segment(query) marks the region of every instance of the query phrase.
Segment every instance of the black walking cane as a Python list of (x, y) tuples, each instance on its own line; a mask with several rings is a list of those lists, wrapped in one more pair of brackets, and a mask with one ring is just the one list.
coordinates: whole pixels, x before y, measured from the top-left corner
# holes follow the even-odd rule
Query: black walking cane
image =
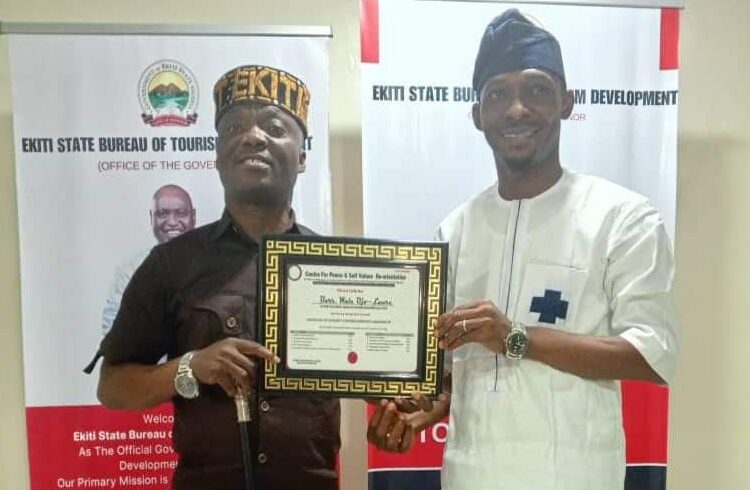
[(255, 488), (253, 481), (253, 455), (250, 443), (250, 426), (251, 418), (249, 402), (247, 397), (243, 395), (238, 386), (237, 393), (234, 398), (237, 412), (237, 419), (239, 428), (242, 453), (245, 482), (245, 490), (254, 490)]

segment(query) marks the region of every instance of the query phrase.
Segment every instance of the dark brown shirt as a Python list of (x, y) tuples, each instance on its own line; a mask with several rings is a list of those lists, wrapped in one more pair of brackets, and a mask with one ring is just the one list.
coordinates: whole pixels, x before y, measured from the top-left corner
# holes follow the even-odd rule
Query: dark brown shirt
[[(188, 351), (205, 347), (225, 337), (256, 338), (257, 306), (257, 262), (259, 245), (233, 225), (231, 217), (226, 212), (221, 220), (196, 229), (161, 245), (156, 246), (135, 273), (124, 293), (119, 311), (111, 331), (102, 343), (101, 352), (107, 361), (113, 364), (130, 362), (154, 364), (165, 354), (172, 359)], [(339, 435), (340, 411), (338, 400), (304, 397), (262, 396), (250, 401), (257, 408), (250, 431), (254, 453), (255, 489), (260, 490), (337, 489), (335, 466), (336, 453), (340, 445)], [(173, 435), (174, 447), (180, 458), (174, 477), (174, 488), (182, 490), (215, 490), (244, 488), (241, 454), (234, 402), (217, 386), (201, 385), (201, 395), (192, 401), (174, 397), (175, 417)], [(295, 225), (287, 233), (312, 234), (308, 229)]]

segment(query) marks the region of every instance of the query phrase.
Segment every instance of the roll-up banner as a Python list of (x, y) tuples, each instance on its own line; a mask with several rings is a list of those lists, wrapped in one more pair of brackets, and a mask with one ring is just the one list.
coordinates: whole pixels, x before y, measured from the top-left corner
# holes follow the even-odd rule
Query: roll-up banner
[[(367, 236), (395, 239), (431, 239), (438, 224), (452, 209), (497, 180), (494, 162), (482, 134), (473, 127), (470, 107), (477, 98), (470, 85), (479, 41), (488, 22), (508, 8), (515, 8), (552, 33), (560, 41), (568, 86), (574, 92), (575, 106), (571, 117), (562, 123), (561, 162), (566, 168), (604, 177), (647, 196), (660, 211), (670, 236), (674, 236), (676, 185), (679, 9), (653, 7), (652, 2), (634, 1), (627, 7), (580, 5), (605, 2), (540, 2), (518, 3), (417, 0), (361, 0), (364, 231)], [(650, 383), (622, 382), (627, 461), (626, 489), (664, 490), (666, 481), (668, 389)], [(447, 424), (442, 422), (420, 434), (412, 451), (405, 455), (386, 454), (369, 447), (370, 490), (437, 489)]]
[[(311, 93), (306, 171), (298, 180), (293, 204), (298, 221), (321, 233), (331, 233), (331, 217), (328, 133), (330, 27), (264, 27), (250, 28), (143, 26), (2, 25), (8, 42), (11, 74), (21, 261), (23, 357), (31, 489), (38, 490), (98, 488), (168, 489), (176, 459), (171, 446), (172, 413), (168, 404), (147, 412), (114, 412), (100, 406), (96, 398), (97, 376), (82, 373), (116, 314), (123, 287), (152, 246), (221, 217), (224, 196), (215, 165), (216, 133), (214, 127), (213, 84), (225, 71), (243, 64), (264, 64), (292, 73), (307, 83)], [(166, 186), (193, 208), (195, 215), (161, 216), (154, 196)]]

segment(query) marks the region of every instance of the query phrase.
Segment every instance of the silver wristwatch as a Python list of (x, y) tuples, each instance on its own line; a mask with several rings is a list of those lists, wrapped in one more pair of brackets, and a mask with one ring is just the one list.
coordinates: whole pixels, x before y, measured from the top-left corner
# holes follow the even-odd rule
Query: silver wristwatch
[(526, 326), (519, 322), (511, 322), (511, 330), (505, 339), (506, 357), (513, 360), (521, 360), (526, 353), (529, 347), (529, 340), (527, 334)]
[(193, 374), (190, 363), (194, 355), (194, 351), (190, 351), (183, 355), (180, 360), (178, 365), (178, 369), (174, 379), (174, 384), (176, 392), (182, 397), (188, 399), (193, 399), (199, 397), (199, 383)]

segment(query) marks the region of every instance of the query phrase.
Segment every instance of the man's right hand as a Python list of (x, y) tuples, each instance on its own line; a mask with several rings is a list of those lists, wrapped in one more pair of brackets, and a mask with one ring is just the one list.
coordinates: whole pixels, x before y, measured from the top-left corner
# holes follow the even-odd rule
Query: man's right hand
[(248, 394), (255, 384), (256, 368), (256, 358), (270, 362), (279, 363), (279, 358), (262, 345), (250, 340), (235, 338), (225, 338), (195, 352), (190, 365), (195, 376), (202, 384), (218, 384), (230, 397), (234, 397), (239, 389), (241, 393)]
[(404, 453), (409, 451), (413, 445), (415, 436), (425, 428), (439, 421), (448, 413), (449, 401), (449, 395), (445, 393), (441, 394), (435, 403), (418, 393), (410, 397), (397, 397), (392, 400), (380, 400), (372, 403), (377, 403), (377, 409), (369, 419), (367, 435), (368, 441), (381, 450), (392, 452)]

